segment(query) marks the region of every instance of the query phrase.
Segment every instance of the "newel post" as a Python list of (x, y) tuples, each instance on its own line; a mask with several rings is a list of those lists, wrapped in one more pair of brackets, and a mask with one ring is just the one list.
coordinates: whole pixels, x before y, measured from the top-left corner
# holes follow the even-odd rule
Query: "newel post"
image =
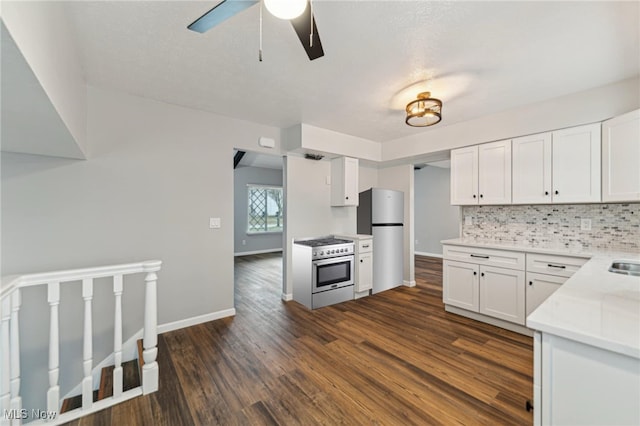
[(157, 278), (156, 272), (160, 270), (161, 265), (161, 261), (153, 261), (144, 263), (143, 268), (147, 274), (145, 278), (145, 309), (144, 316), (143, 353), (144, 364), (142, 374), (142, 386), (143, 394), (148, 394), (158, 390), (159, 378), (159, 372), (158, 365), (156, 361), (157, 355)]

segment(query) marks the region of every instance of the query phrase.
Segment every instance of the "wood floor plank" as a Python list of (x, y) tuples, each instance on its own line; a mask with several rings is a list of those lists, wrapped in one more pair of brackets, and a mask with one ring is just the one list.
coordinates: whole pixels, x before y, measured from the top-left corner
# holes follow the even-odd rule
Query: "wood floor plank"
[[(416, 287), (401, 287), (368, 297), (311, 311), (295, 302), (281, 301), (282, 259), (278, 253), (236, 257), (235, 282), (236, 316), (170, 332), (159, 337), (160, 391), (82, 419), (81, 425), (114, 424), (125, 419), (127, 425), (211, 425), (343, 425), (532, 424), (532, 414), (525, 410), (525, 401), (532, 398), (532, 339), (444, 311), (442, 300), (442, 259), (416, 256)], [(102, 422), (85, 420), (102, 416)], [(130, 413), (135, 409), (142, 410), (143, 415)]]

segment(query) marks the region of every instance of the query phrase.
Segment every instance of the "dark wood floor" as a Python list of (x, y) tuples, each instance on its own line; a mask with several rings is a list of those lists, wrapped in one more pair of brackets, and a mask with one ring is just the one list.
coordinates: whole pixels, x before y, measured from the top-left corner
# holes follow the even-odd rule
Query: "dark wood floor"
[(532, 398), (532, 342), (530, 338), (444, 312), (442, 301), (442, 265), (440, 259), (416, 257), (416, 288), (403, 287), (362, 299), (311, 311), (294, 302), (281, 302), (281, 258), (278, 254), (236, 258), (236, 317), (210, 322), (159, 336), (160, 390), (76, 421), (80, 425), (162, 425), (347, 424), (403, 425), (412, 424), (532, 424), (532, 415), (525, 410), (525, 401)]

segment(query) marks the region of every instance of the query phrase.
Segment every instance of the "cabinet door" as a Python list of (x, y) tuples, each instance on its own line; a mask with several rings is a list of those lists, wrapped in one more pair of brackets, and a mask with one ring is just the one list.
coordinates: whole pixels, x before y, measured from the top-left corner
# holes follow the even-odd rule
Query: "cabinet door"
[(511, 140), (506, 140), (497, 142), (482, 144), (478, 146), (478, 173), (479, 195), (479, 204), (511, 204)]
[(512, 139), (512, 183), (513, 195), (512, 200), (514, 204), (522, 204), (551, 203), (551, 184), (552, 174), (551, 170), (552, 160), (552, 143), (551, 132)]
[(355, 292), (361, 292), (372, 289), (373, 277), (373, 263), (372, 265), (373, 254), (371, 251), (366, 253), (362, 253), (357, 257), (359, 258), (357, 268), (358, 266), (358, 273)]
[(527, 272), (526, 277), (526, 316), (528, 316), (543, 302), (561, 286), (568, 278), (566, 277), (556, 276)]
[(359, 185), (358, 179), (359, 171), (359, 163), (358, 159), (344, 157), (344, 171), (345, 205), (350, 206), (357, 206), (359, 199), (359, 191), (358, 193)]
[(478, 265), (461, 262), (445, 260), (443, 263), (443, 299), (444, 303), (466, 309), (471, 311), (478, 312), (479, 308), (478, 275)]
[(552, 184), (553, 188), (552, 201), (556, 203), (599, 202), (601, 198), (601, 182), (600, 178), (601, 162), (601, 150), (600, 123), (588, 125), (552, 132)]
[(451, 151), (451, 205), (469, 205), (478, 204), (478, 146), (456, 149)]
[(331, 206), (357, 206), (359, 201), (358, 184), (359, 163), (357, 158), (342, 157), (331, 160)]
[(524, 271), (513, 270), (500, 268), (480, 266), (480, 299), (479, 312), (483, 314), (522, 325), (525, 325), (525, 304)]
[(640, 201), (640, 109), (604, 122), (602, 128), (602, 180), (602, 201)]

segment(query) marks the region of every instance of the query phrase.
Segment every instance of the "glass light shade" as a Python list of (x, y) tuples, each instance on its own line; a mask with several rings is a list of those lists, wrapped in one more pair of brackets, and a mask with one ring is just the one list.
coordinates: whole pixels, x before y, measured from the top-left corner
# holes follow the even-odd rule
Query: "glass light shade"
[(301, 15), (306, 8), (307, 0), (265, 0), (264, 2), (267, 10), (273, 15), (278, 18), (288, 20), (293, 19)]
[(441, 121), (441, 116), (442, 102), (438, 99), (430, 98), (430, 92), (425, 92), (418, 94), (417, 99), (406, 105), (406, 114), (405, 124), (415, 127), (426, 127), (436, 124)]

